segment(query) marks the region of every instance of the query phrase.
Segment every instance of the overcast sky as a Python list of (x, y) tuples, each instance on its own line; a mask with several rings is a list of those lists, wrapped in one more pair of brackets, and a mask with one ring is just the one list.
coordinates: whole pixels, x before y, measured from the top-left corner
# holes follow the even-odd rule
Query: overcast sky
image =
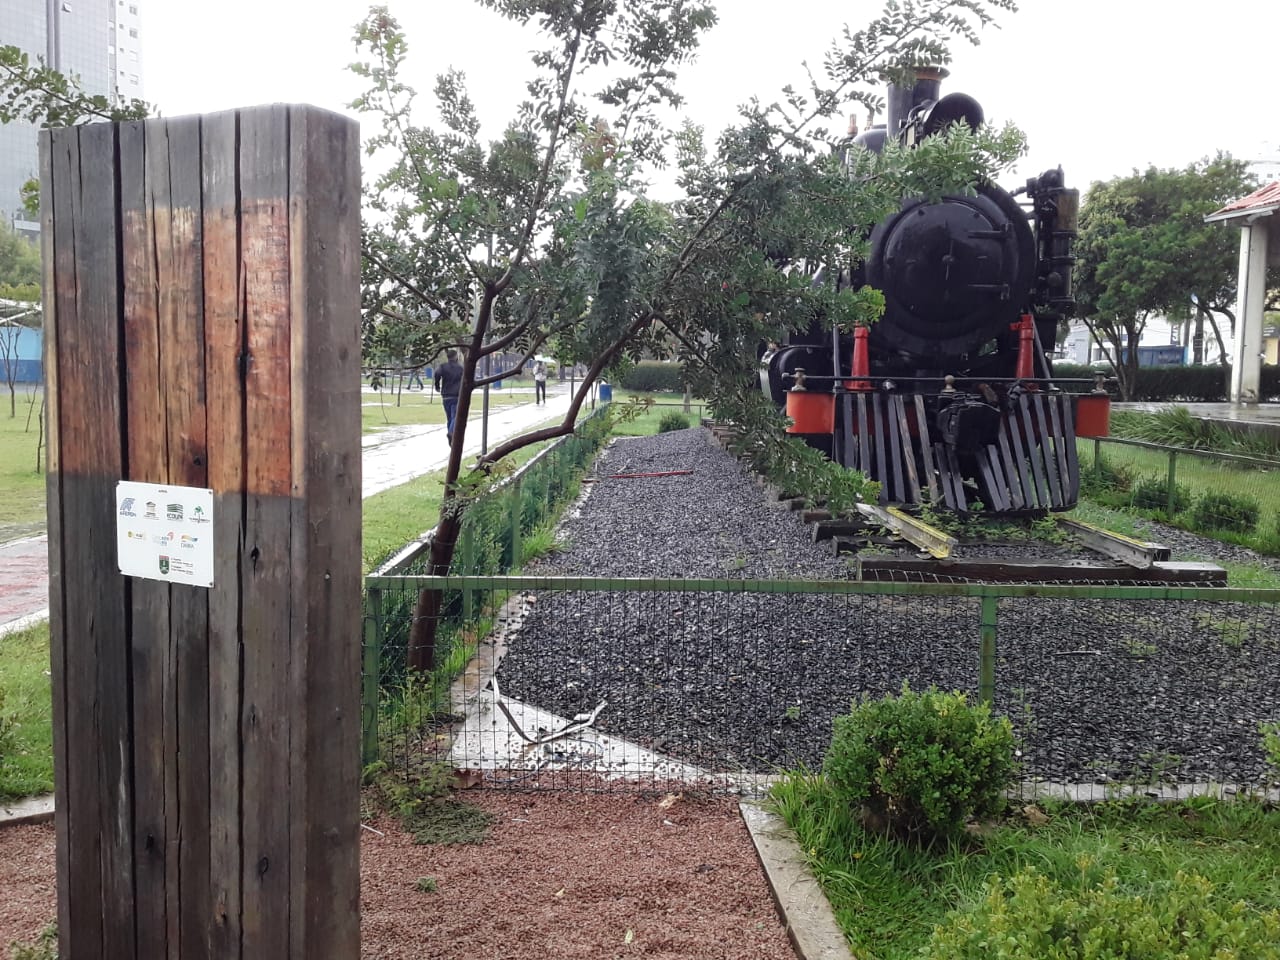
[[(1272, 0), (1216, 0), (1179, 9), (1174, 3), (1139, 0), (1023, 0), (1019, 13), (1004, 15), (999, 28), (984, 30), (981, 47), (958, 46), (944, 92), (963, 91), (978, 99), (992, 122), (1014, 121), (1028, 136), (1030, 153), (1007, 183), (1060, 164), (1081, 192), (1091, 183), (1153, 164), (1180, 167), (1221, 148), (1247, 160), (1271, 160), (1259, 173), (1280, 180), (1280, 76), (1271, 54), (1280, 29), (1280, 4)], [(340, 111), (362, 88), (345, 68), (355, 57), (351, 34), (370, 6), (357, 0), (220, 0), (216, 5), (182, 0), (141, 0), (145, 97), (170, 116), (275, 102), (305, 102)], [(819, 68), (823, 54), (845, 23), (856, 29), (881, 9), (880, 0), (718, 0), (719, 22), (681, 78), (689, 117), (713, 133), (732, 120), (736, 106), (753, 95), (772, 101), (785, 83), (804, 83), (803, 60)], [(428, 92), (436, 74), (451, 65), (464, 71), (487, 135), (496, 136), (515, 111), (536, 39), (467, 0), (389, 0), (388, 6), (407, 31), (410, 50), (406, 82)]]

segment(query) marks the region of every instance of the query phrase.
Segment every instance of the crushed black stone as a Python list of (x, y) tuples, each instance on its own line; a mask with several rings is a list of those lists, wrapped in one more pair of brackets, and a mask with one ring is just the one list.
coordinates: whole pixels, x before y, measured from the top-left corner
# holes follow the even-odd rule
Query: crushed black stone
[[(570, 718), (608, 700), (596, 728), (714, 771), (768, 771), (822, 763), (834, 718), (855, 699), (933, 685), (978, 696), (980, 601), (954, 597), (769, 595), (734, 593), (604, 593), (540, 591), (498, 671), (504, 693)], [(995, 709), (1011, 718), (1019, 737), (1024, 777), (1081, 783), (1218, 781), (1255, 785), (1267, 777), (1258, 724), (1280, 719), (1280, 610), (1272, 606), (1223, 602), (1030, 599), (999, 600)], [(527, 571), (547, 575), (742, 580), (851, 578), (851, 563), (817, 543), (799, 516), (779, 504), (699, 427), (652, 437), (614, 442), (596, 462), (589, 497), (561, 527), (562, 548)], [(1181, 532), (1168, 541), (1176, 559), (1211, 559), (1238, 549)], [(683, 476), (611, 480), (611, 474), (692, 470)]]

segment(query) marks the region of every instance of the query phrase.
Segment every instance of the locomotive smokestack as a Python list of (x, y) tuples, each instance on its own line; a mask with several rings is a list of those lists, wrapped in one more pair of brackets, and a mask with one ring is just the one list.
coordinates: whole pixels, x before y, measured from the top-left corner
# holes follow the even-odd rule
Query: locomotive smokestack
[(937, 67), (919, 67), (915, 70), (916, 78), (912, 91), (911, 106), (917, 107), (926, 102), (939, 100), (941, 81), (950, 73), (945, 68)]
[(910, 86), (893, 83), (889, 84), (887, 96), (887, 128), (889, 137), (898, 137), (911, 111), (922, 104), (939, 98), (941, 82), (949, 73), (945, 68), (937, 67), (918, 66), (909, 68), (912, 79)]

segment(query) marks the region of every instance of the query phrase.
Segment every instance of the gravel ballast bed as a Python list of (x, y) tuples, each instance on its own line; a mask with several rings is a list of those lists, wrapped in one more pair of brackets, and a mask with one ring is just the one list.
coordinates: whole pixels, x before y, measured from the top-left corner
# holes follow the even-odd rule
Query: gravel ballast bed
[[(498, 672), (504, 693), (571, 718), (608, 701), (595, 727), (709, 769), (766, 772), (800, 763), (818, 765), (829, 741), (831, 720), (857, 697), (933, 685), (977, 693), (980, 602), (963, 598), (799, 596), (689, 593), (615, 595), (540, 591)], [(1012, 719), (1022, 739), (1026, 777), (1081, 782), (1145, 779), (1258, 783), (1266, 774), (1257, 725), (1280, 717), (1280, 616), (1274, 607), (1232, 603), (1032, 599), (1000, 600), (995, 706)], [(528, 572), (552, 575), (732, 579), (848, 579), (852, 566), (812, 539), (800, 516), (775, 503), (701, 428), (612, 444), (598, 462), (588, 498), (562, 528), (563, 548)], [(1183, 533), (1171, 547), (1175, 558), (1212, 558), (1220, 544)], [(691, 469), (691, 475), (624, 480), (606, 479), (614, 473), (651, 473)]]

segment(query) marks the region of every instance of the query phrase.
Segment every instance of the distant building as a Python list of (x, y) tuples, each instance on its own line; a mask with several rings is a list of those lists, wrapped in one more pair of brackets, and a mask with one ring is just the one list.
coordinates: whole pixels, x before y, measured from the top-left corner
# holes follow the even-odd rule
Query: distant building
[[(1191, 353), (1189, 344), (1183, 342), (1185, 335), (1184, 325), (1171, 323), (1165, 317), (1151, 317), (1145, 324), (1139, 342), (1139, 362), (1141, 366), (1166, 366), (1190, 363)], [(1073, 364), (1106, 364), (1106, 350), (1093, 339), (1086, 325), (1080, 320), (1071, 320), (1068, 334), (1057, 347), (1054, 359)], [(1206, 322), (1204, 346), (1204, 364), (1216, 364), (1223, 362), (1215, 337)], [(1229, 363), (1232, 346), (1231, 332), (1229, 328), (1222, 331), (1227, 354), (1225, 362)], [(1224, 318), (1219, 322), (1226, 326)]]
[[(0, 43), (17, 45), (34, 60), (38, 58), (61, 72), (77, 76), (86, 92), (107, 96), (114, 101), (143, 98), (141, 30), (139, 0), (2, 0), (0, 12)], [(22, 209), (21, 190), (24, 183), (38, 175), (37, 127), (26, 123), (0, 124), (0, 217), (23, 233), (36, 233), (39, 225), (28, 221)]]

